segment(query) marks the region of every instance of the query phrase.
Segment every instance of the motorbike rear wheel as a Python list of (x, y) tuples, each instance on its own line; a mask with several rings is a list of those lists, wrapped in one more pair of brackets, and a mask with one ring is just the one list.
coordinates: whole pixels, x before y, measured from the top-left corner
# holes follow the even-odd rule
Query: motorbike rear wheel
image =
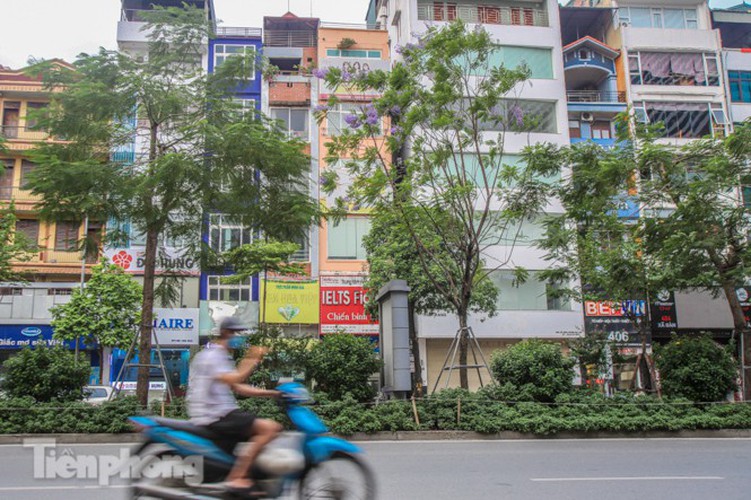
[(337, 453), (327, 460), (315, 465), (306, 471), (300, 480), (299, 489), (299, 500), (316, 500), (320, 499), (339, 500), (374, 500), (376, 493), (375, 478), (369, 467), (358, 457), (344, 453)]

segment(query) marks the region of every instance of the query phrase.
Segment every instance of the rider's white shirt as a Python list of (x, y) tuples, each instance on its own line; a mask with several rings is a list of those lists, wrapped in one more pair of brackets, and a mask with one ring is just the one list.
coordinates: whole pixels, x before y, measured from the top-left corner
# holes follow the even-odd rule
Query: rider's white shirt
[(188, 412), (192, 423), (199, 425), (207, 425), (218, 420), (233, 410), (237, 409), (238, 405), (229, 385), (217, 380), (217, 376), (236, 370), (228, 351), (220, 345), (212, 345), (198, 353), (191, 364), (187, 399), (188, 403)]

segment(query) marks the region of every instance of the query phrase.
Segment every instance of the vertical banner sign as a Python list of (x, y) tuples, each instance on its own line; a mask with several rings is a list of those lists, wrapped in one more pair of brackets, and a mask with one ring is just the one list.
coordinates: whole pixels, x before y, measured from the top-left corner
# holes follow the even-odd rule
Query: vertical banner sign
[(672, 332), (677, 330), (677, 315), (675, 297), (673, 292), (665, 291), (660, 291), (651, 304), (651, 325), (653, 332)]
[(365, 277), (360, 275), (333, 275), (320, 277), (320, 334), (343, 332), (361, 335), (379, 335), (379, 325), (365, 311), (366, 290), (364, 288)]
[(737, 288), (736, 293), (737, 297), (740, 303), (745, 317), (746, 325), (751, 327), (751, 292), (746, 288)]
[(584, 305), (585, 333), (592, 333), (603, 332), (608, 334), (608, 340), (618, 345), (641, 345), (641, 336), (631, 317), (644, 317), (646, 313), (646, 302), (632, 300), (619, 303), (606, 301), (585, 301)]

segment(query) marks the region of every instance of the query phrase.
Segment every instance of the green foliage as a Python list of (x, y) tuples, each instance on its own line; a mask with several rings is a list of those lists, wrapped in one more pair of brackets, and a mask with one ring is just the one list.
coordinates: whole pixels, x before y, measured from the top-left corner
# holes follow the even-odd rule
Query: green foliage
[(546, 402), (554, 401), (557, 396), (571, 390), (572, 384), (574, 360), (563, 355), (560, 345), (542, 341), (538, 339), (528, 339), (515, 344), (507, 349), (494, 352), (491, 357), (490, 368), (495, 379), (502, 386), (509, 385), (530, 394), (535, 401)]
[(90, 344), (97, 343), (102, 347), (126, 347), (131, 343), (140, 322), (140, 307), (142, 295), (142, 287), (119, 267), (104, 261), (92, 269), (91, 277), (83, 289), (74, 289), (72, 297), (69, 302), (51, 308), (54, 337), (63, 340), (75, 340), (79, 338)]
[(21, 433), (113, 433), (133, 432), (133, 428), (127, 418), (138, 414), (140, 408), (135, 397), (123, 397), (98, 405), (91, 405), (84, 402), (59, 402), (41, 403), (30, 397), (0, 399), (0, 434)]
[(358, 401), (366, 401), (374, 397), (374, 391), (368, 382), (369, 378), (381, 368), (381, 362), (375, 353), (369, 339), (341, 333), (325, 335), (321, 341), (313, 347), (308, 360), (307, 375), (316, 382), (316, 387), (333, 398), (338, 399), (349, 393)]
[(664, 393), (669, 396), (683, 397), (696, 402), (711, 402), (724, 400), (728, 392), (735, 390), (738, 368), (730, 350), (719, 345), (706, 335), (690, 337), (676, 337), (668, 344), (657, 348), (656, 360)]
[(29, 397), (39, 402), (60, 401), (72, 401), (81, 399), (83, 395), (82, 388), (87, 384), (90, 373), (90, 366), (86, 363), (77, 363), (69, 350), (60, 347), (52, 348), (38, 346), (34, 349), (26, 348), (7, 360), (3, 365), (5, 376), (3, 388), (11, 398), (18, 398)]
[[(17, 218), (15, 214), (15, 206), (12, 200), (7, 207), (0, 206), (0, 282), (24, 282), (25, 280), (21, 274), (13, 270), (13, 264), (16, 262), (24, 262), (30, 260), (36, 247), (36, 242), (29, 241), (24, 234), (16, 231)], [(2, 150), (2, 143), (0, 143), (0, 153)], [(0, 172), (0, 175), (4, 175), (4, 172)]]
[(259, 240), (252, 243), (234, 248), (226, 254), (226, 260), (233, 268), (236, 274), (227, 278), (236, 281), (241, 281), (257, 274), (271, 272), (282, 275), (298, 275), (304, 273), (304, 265), (297, 263), (290, 263), (291, 256), (299, 249), (299, 245), (289, 242), (267, 241)]

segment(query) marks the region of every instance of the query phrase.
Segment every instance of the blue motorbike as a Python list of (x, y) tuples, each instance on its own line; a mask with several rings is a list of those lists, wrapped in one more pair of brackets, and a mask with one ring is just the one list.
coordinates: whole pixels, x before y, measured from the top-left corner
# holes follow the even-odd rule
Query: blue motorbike
[(311, 409), (301, 405), (311, 399), (305, 387), (296, 383), (286, 383), (276, 388), (282, 393), (281, 401), (296, 431), (287, 432), (265, 447), (254, 463), (250, 476), (257, 488), (251, 496), (227, 491), (221, 484), (229, 473), (235, 461), (234, 450), (239, 441), (224, 441), (204, 427), (196, 426), (186, 421), (148, 416), (131, 417), (131, 421), (144, 435), (145, 441), (136, 449), (131, 461), (131, 493), (133, 498), (201, 499), (275, 498), (297, 494), (300, 499), (371, 500), (375, 499), (375, 478), (362, 458), (363, 450), (350, 442), (330, 435), (327, 427)]

